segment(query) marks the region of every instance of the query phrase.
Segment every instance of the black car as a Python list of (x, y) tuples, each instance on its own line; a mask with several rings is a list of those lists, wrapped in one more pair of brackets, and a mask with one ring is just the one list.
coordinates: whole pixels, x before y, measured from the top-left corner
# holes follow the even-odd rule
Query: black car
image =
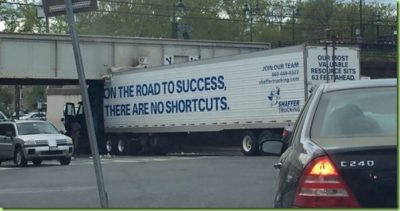
[(351, 208), (355, 207), (374, 208), (398, 208), (397, 197), (397, 84), (395, 79), (383, 79), (381, 80), (366, 80), (325, 84), (320, 86), (309, 99), (303, 109), (295, 125), (288, 143), (278, 140), (269, 140), (261, 143), (261, 151), (267, 154), (281, 155), (278, 163), (274, 164), (275, 169), (279, 169), (279, 179), (278, 188), (275, 198), (275, 207), (340, 207)]

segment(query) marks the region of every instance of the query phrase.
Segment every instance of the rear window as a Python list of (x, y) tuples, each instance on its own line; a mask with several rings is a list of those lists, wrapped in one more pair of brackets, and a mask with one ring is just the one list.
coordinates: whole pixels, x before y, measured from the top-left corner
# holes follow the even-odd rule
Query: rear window
[(396, 136), (397, 128), (396, 111), (397, 107), (396, 90), (395, 86), (394, 87), (369, 88), (335, 91), (323, 94), (315, 114), (311, 130), (311, 138), (330, 138), (353, 137), (367, 137)]

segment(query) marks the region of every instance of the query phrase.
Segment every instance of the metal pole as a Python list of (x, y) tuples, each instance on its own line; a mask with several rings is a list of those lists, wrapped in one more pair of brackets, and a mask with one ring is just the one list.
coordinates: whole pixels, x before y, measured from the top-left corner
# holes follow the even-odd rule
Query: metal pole
[(253, 11), (252, 13), (253, 8), (251, 6), (250, 11), (250, 40), (252, 43), (253, 39), (253, 35), (252, 37), (253, 33)]
[(73, 10), (71, 0), (65, 0), (65, 4), (68, 21), (69, 28), (72, 41), (75, 60), (79, 82), (83, 103), (85, 114), (86, 122), (93, 159), (98, 188), (101, 206), (103, 208), (108, 208), (108, 203), (107, 194), (105, 190), (104, 182), (100, 160), (99, 155), (96, 139), (96, 136), (92, 117), (92, 113), (89, 99), (88, 95), (86, 82), (80, 49), (75, 23)]
[(332, 58), (333, 74), (333, 82), (336, 82), (336, 78), (335, 75), (336, 77), (335, 68), (335, 58), (336, 42), (336, 36), (335, 33), (332, 37)]
[(328, 46), (329, 33), (329, 29), (326, 29), (325, 46), (325, 53), (326, 67), (327, 83), (329, 83), (329, 61)]
[(46, 33), (49, 33), (49, 19), (46, 15), (45, 21), (46, 27)]
[(360, 18), (359, 16), (360, 20), (360, 37), (362, 38), (363, 37), (363, 33), (362, 20), (362, 0), (359, 1), (359, 5), (360, 9), (359, 7), (360, 15), (359, 13)]
[(292, 14), (292, 41), (294, 45), (294, 35), (295, 37), (294, 32), (294, 28), (295, 20), (294, 19), (295, 15), (295, 11), (293, 7)]
[(18, 119), (20, 118), (20, 105), (21, 97), (20, 99), (21, 95), (20, 90), (20, 85), (15, 85), (15, 112), (16, 115), (15, 118)]
[(175, 10), (176, 5), (174, 3), (173, 6), (173, 13), (172, 22), (172, 26), (171, 37), (173, 38), (177, 38), (177, 29), (176, 24), (177, 26), (176, 21), (176, 8)]
[(328, 42), (329, 41), (325, 40), (325, 50), (326, 56), (325, 54), (326, 66), (327, 82), (328, 84), (329, 82), (329, 61), (328, 56), (329, 58), (328, 51)]
[(379, 33), (380, 35), (379, 30), (379, 25), (378, 22), (376, 27), (377, 37), (377, 42), (379, 42), (379, 35), (380, 37)]

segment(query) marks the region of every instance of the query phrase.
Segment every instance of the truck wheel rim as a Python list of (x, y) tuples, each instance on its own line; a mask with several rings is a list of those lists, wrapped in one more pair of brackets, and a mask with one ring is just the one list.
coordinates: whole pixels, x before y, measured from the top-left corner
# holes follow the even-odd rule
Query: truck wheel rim
[(120, 140), (118, 142), (118, 148), (119, 152), (123, 152), (125, 147), (123, 146), (125, 145), (124, 141)]
[(245, 136), (243, 139), (242, 144), (242, 148), (243, 146), (244, 151), (249, 152), (252, 148), (252, 140), (250, 136)]
[(107, 152), (111, 152), (112, 150), (112, 144), (110, 140), (107, 140), (106, 144), (106, 148)]

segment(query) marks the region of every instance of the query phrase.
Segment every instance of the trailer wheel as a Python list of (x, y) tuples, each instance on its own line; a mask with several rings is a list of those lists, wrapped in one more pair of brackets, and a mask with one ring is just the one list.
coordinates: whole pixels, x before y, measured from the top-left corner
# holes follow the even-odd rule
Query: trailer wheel
[(136, 155), (140, 154), (140, 153), (142, 150), (142, 146), (139, 140), (137, 139), (133, 139), (125, 146), (129, 149), (126, 150), (129, 155)]
[(120, 155), (126, 154), (126, 141), (122, 139), (119, 139), (117, 144), (118, 154), (122, 154)]
[(258, 149), (258, 144), (255, 133), (251, 131), (245, 131), (242, 133), (241, 140), (241, 149), (243, 154), (247, 156), (257, 155), (259, 150)]
[(164, 146), (165, 148), (166, 143), (166, 139), (165, 135), (160, 134), (156, 134), (152, 136), (149, 141), (150, 145), (150, 154), (157, 155), (164, 155), (165, 153)]
[(109, 138), (106, 140), (106, 144), (105, 148), (107, 153), (112, 154), (116, 154), (117, 150), (117, 147), (116, 142)]
[(145, 154), (145, 155), (149, 153), (149, 150), (150, 146), (149, 148), (150, 142), (149, 144), (150, 138), (147, 134), (145, 135), (143, 135), (139, 136), (138, 141), (138, 142), (140, 145), (141, 150), (140, 150), (139, 154), (142, 153), (140, 154)]

